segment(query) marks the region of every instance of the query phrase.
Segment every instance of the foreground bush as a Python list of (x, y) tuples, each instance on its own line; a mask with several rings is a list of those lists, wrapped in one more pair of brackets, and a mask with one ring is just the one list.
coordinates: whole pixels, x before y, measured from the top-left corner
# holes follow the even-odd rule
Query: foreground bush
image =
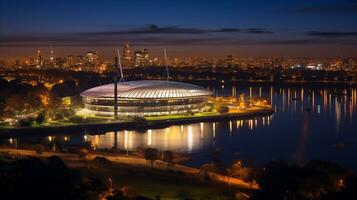
[(223, 104), (220, 104), (216, 106), (217, 113), (218, 112), (222, 114), (230, 112), (229, 111), (229, 110), (228, 106)]
[(100, 166), (107, 166), (111, 164), (111, 161), (104, 157), (98, 156), (96, 156), (93, 160), (94, 163)]
[(84, 123), (85, 121), (85, 119), (83, 117), (79, 116), (73, 116), (69, 118), (69, 121), (73, 123)]
[(108, 119), (103, 118), (93, 117), (87, 117), (77, 116), (73, 116), (69, 118), (69, 121), (73, 123), (94, 123), (103, 122), (107, 120)]
[(32, 118), (26, 118), (28, 119), (23, 119), (19, 120), (18, 124), (19, 124), (20, 127), (29, 127), (36, 121)]
[(7, 163), (0, 163), (0, 175), (1, 199), (34, 199), (43, 200), (47, 199), (56, 200), (60, 200), (97, 199), (99, 194), (101, 194), (105, 188), (100, 180), (92, 176), (84, 175), (76, 171), (69, 169), (59, 157), (53, 156), (44, 161), (37, 158), (30, 158), (18, 160)]
[(253, 199), (258, 200), (263, 199), (286, 200), (294, 199), (305, 200), (354, 199), (357, 188), (357, 178), (356, 174), (333, 163), (324, 161), (312, 161), (303, 166), (291, 165), (278, 161), (274, 161), (265, 166), (261, 178), (258, 180), (261, 190), (255, 194)]
[(34, 149), (36, 153), (36, 154), (41, 155), (45, 150), (45, 146), (42, 144), (36, 144), (34, 147)]

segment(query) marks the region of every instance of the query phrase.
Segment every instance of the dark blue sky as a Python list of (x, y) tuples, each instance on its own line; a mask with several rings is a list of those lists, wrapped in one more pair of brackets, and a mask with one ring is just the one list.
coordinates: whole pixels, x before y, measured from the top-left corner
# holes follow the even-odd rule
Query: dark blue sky
[(146, 47), (155, 55), (165, 46), (173, 56), (185, 56), (189, 55), (202, 56), (223, 56), (230, 54), (240, 57), (275, 56), (291, 57), (306, 56), (310, 57), (351, 56), (356, 56), (357, 48), (357, 1), (347, 0), (306, 0), (286, 1), (280, 0), (268, 1), (231, 1), (227, 0), (215, 1), (205, 0), (150, 1), (134, 0), (136, 1), (82, 0), (46, 0), (0, 0), (0, 57), (22, 58), (33, 55), (36, 48), (47, 50), (51, 42), (59, 56), (83, 53), (89, 50), (97, 50), (105, 57), (111, 57), (116, 47), (121, 46), (124, 41), (131, 41), (133, 48), (138, 49)]

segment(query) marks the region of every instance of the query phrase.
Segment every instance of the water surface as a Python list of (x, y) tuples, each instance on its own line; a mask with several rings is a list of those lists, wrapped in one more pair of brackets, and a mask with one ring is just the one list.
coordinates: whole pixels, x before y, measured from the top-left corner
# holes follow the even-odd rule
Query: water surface
[[(30, 143), (44, 143), (49, 146), (59, 142), (74, 145), (89, 141), (95, 149), (110, 149), (115, 148), (130, 151), (140, 148), (151, 147), (161, 150), (167, 150), (178, 151), (190, 154), (192, 158), (187, 164), (193, 166), (199, 166), (212, 160), (214, 152), (219, 152), (220, 159), (228, 164), (238, 158), (248, 164), (262, 164), (272, 160), (280, 159), (290, 162), (301, 164), (312, 159), (330, 160), (347, 167), (357, 168), (357, 161), (355, 157), (357, 150), (357, 116), (356, 112), (357, 100), (357, 89), (349, 89), (337, 91), (325, 88), (314, 89), (304, 88), (254, 87), (244, 86), (228, 87), (220, 86), (212, 88), (217, 96), (238, 96), (243, 93), (246, 97), (265, 97), (271, 101), (276, 112), (271, 116), (259, 117), (249, 120), (238, 120), (178, 125), (165, 128), (148, 130), (143, 132), (129, 131), (114, 131), (103, 133), (91, 134), (85, 133), (74, 135), (70, 133), (63, 133), (46, 136), (32, 136), (24, 138), (17, 138), (17, 145), (21, 146)], [(1, 143), (14, 143), (14, 137), (11, 141), (7, 139), (2, 139)]]

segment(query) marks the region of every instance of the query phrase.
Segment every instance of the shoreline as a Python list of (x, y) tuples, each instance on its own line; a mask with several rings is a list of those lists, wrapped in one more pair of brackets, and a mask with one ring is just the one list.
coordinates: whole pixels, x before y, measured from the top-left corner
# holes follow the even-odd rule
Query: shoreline
[(4, 128), (0, 128), (0, 137), (12, 137), (25, 136), (28, 134), (46, 134), (50, 133), (54, 135), (69, 131), (73, 132), (70, 134), (78, 134), (84, 132), (88, 132), (89, 134), (92, 132), (119, 131), (126, 130), (144, 131), (148, 129), (154, 129), (165, 128), (169, 126), (176, 125), (181, 125), (193, 123), (208, 122), (212, 122), (229, 120), (238, 119), (249, 119), (257, 117), (268, 116), (272, 115), (274, 112), (274, 108), (265, 108), (263, 109), (255, 110), (247, 112), (239, 113), (230, 113), (217, 115), (205, 116), (189, 116), (186, 118), (177, 118), (167, 119), (149, 120), (145, 123), (132, 121), (116, 121), (112, 122), (92, 123), (88, 123), (68, 125), (56, 125), (40, 127), (24, 127)]

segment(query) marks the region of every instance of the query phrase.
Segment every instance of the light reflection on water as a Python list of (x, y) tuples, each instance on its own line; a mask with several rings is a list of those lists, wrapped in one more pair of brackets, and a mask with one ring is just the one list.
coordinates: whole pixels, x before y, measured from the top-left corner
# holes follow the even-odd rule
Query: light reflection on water
[[(150, 129), (144, 132), (128, 131), (113, 131), (98, 135), (87, 135), (88, 139), (96, 149), (111, 149), (116, 146), (119, 149), (132, 151), (139, 147), (142, 148), (152, 147), (161, 150), (168, 150), (186, 152), (191, 153), (211, 145), (216, 136), (216, 124), (220, 122), (212, 123), (205, 123), (201, 122), (201, 123), (186, 125), (177, 125), (162, 129)], [(266, 117), (261, 117), (250, 120), (234, 120), (228, 121), (229, 129), (229, 135), (237, 134), (241, 128), (246, 128), (253, 131), (256, 126), (268, 126), (273, 116), (268, 116)]]
[(143, 132), (129, 131), (113, 131), (102, 134), (91, 135), (87, 134), (79, 136), (69, 134), (57, 135), (52, 137), (40, 138), (41, 141), (51, 142), (61, 140), (73, 144), (89, 141), (96, 149), (110, 149), (115, 148), (123, 150), (134, 150), (139, 147), (152, 147), (161, 150), (170, 150), (190, 153), (193, 159), (188, 164), (195, 166), (211, 161), (213, 151), (220, 149), (222, 161), (230, 162), (235, 159), (252, 160), (256, 163), (263, 163), (275, 159), (281, 159), (302, 164), (308, 160), (315, 159), (331, 160), (357, 169), (357, 162), (354, 157), (357, 150), (357, 126), (356, 119), (357, 89), (348, 89), (336, 91), (325, 88), (320, 89), (304, 88), (258, 87), (223, 87), (209, 88), (214, 90), (216, 96), (238, 96), (244, 93), (246, 97), (264, 97), (270, 100), (275, 111), (274, 115), (267, 117), (258, 117), (248, 120), (237, 120), (179, 125), (161, 129), (154, 129)]
[[(357, 164), (352, 157), (351, 152), (357, 149), (354, 144), (357, 140), (357, 135), (352, 133), (357, 132), (357, 128), (353, 121), (356, 116), (357, 90), (352, 89), (337, 91), (326, 89), (257, 87), (238, 87), (224, 88), (218, 87), (214, 89), (216, 96), (238, 96), (243, 93), (247, 97), (264, 97), (270, 100), (276, 112), (270, 117), (258, 117), (248, 120), (236, 120), (211, 123), (199, 123), (187, 125), (173, 126), (164, 129), (148, 130), (144, 132), (122, 131), (117, 133), (117, 149), (133, 150), (138, 147), (152, 147), (161, 150), (169, 150), (187, 152), (191, 154), (193, 158), (192, 165), (199, 165), (210, 160), (209, 155), (217, 149), (222, 150), (222, 159), (228, 162), (238, 157), (244, 159), (251, 159), (258, 163), (263, 163), (273, 159), (281, 159), (298, 163), (302, 163), (311, 159), (320, 159), (331, 160), (355, 167)], [(88, 136), (97, 148), (112, 148), (114, 143), (114, 131), (104, 135)], [(334, 148), (335, 144), (343, 144), (344, 148)]]

